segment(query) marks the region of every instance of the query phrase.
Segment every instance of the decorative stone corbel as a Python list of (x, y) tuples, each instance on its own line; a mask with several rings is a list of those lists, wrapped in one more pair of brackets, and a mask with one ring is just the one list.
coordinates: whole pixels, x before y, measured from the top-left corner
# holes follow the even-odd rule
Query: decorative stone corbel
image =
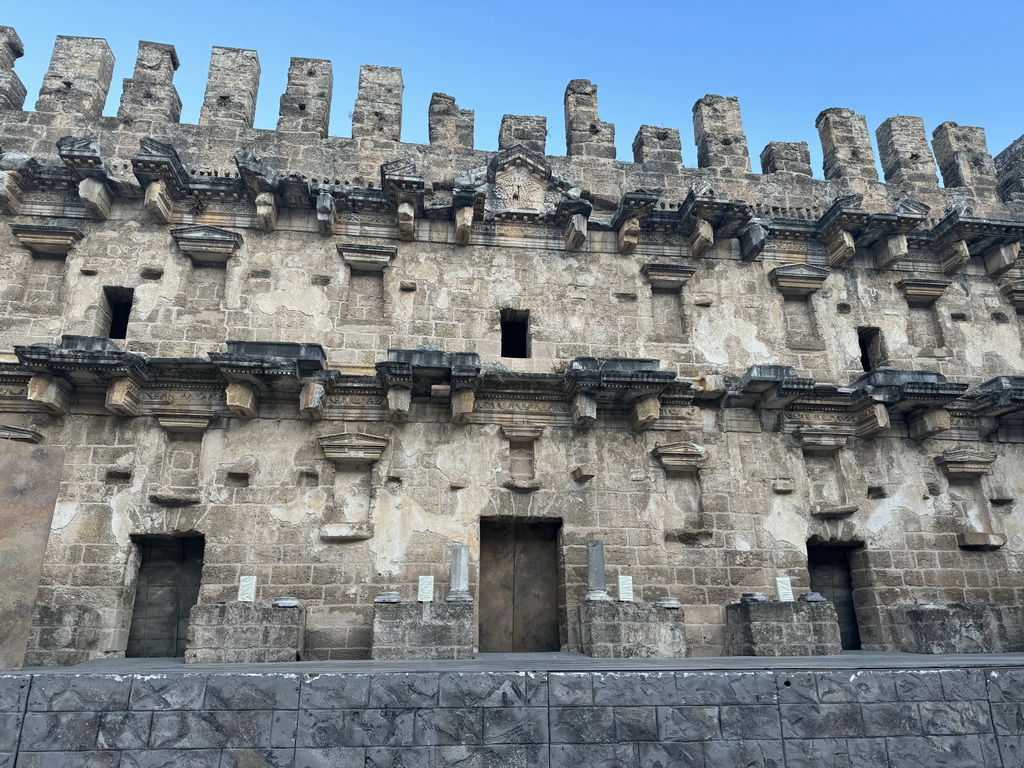
[(922, 409), (908, 420), (911, 437), (918, 440), (928, 438), (945, 431), (949, 429), (951, 425), (950, 413), (944, 408), (931, 408), (929, 409)]
[(966, 240), (962, 239), (956, 239), (949, 242), (941, 249), (940, 254), (941, 265), (942, 269), (945, 274), (954, 274), (970, 262), (970, 252)]
[(320, 381), (310, 381), (303, 384), (299, 397), (299, 413), (302, 418), (313, 420), (319, 420), (324, 418), (326, 406), (326, 386)]
[(870, 437), (890, 428), (890, 419), (888, 410), (885, 405), (869, 398), (854, 410), (854, 420), (857, 437)]
[(887, 269), (894, 266), (909, 255), (909, 248), (906, 234), (900, 233), (882, 239), (875, 246), (873, 252), (876, 268), (881, 269)]
[(455, 243), (461, 245), (468, 245), (471, 239), (474, 214), (474, 208), (471, 206), (460, 206), (455, 211)]
[(226, 405), (232, 416), (247, 419), (255, 418), (259, 409), (259, 393), (253, 384), (245, 382), (233, 382), (228, 384), (225, 391)]
[(475, 403), (475, 392), (473, 388), (465, 387), (451, 392), (451, 415), (452, 423), (457, 424), (466, 424), (471, 421)]
[(112, 380), (108, 383), (105, 401), (105, 408), (112, 413), (123, 416), (139, 416), (141, 412), (142, 389), (134, 380), (125, 377)]
[(634, 253), (638, 244), (643, 222), (655, 207), (661, 195), (661, 189), (639, 189), (624, 195), (612, 219), (611, 225), (617, 232), (617, 249), (620, 254), (629, 255)]
[(324, 191), (320, 191), (317, 196), (316, 203), (316, 214), (318, 229), (321, 234), (333, 234), (336, 214), (336, 202), (334, 196), (328, 192)]
[(271, 232), (276, 229), (278, 214), (278, 205), (275, 193), (268, 191), (259, 193), (255, 198), (256, 214), (256, 226), (264, 231)]
[(632, 401), (629, 416), (631, 429), (635, 431), (644, 431), (651, 428), (661, 416), (661, 404), (659, 394), (647, 394), (637, 397)]
[(68, 413), (71, 400), (71, 386), (67, 381), (48, 374), (36, 374), (30, 378), (27, 387), (26, 399), (48, 413), (54, 415), (63, 415)]
[(998, 277), (1013, 267), (1016, 263), (1020, 254), (1020, 242), (997, 245), (985, 253), (984, 260), (987, 274), (991, 277)]
[(577, 213), (568, 217), (566, 223), (564, 233), (566, 249), (572, 251), (580, 250), (587, 238), (587, 217), (582, 214)]
[(840, 266), (846, 263), (856, 252), (855, 240), (851, 232), (841, 229), (835, 229), (829, 235), (826, 242), (826, 249), (828, 256), (830, 266)]
[(408, 421), (411, 404), (412, 392), (410, 388), (401, 386), (389, 386), (387, 393), (387, 400), (388, 406), (387, 417), (389, 421), (397, 423)]
[(699, 258), (705, 255), (711, 248), (714, 244), (714, 230), (710, 222), (702, 218), (696, 217), (694, 221), (693, 227), (689, 234), (689, 242), (691, 250), (691, 255), (695, 258)]
[(12, 170), (2, 170), (0, 174), (0, 212), (9, 215), (15, 215), (20, 214), (24, 193), (21, 174)]
[(416, 232), (415, 213), (415, 204), (410, 201), (403, 201), (398, 204), (397, 215), (399, 238), (404, 241), (411, 241), (415, 239)]
[(158, 179), (151, 182), (145, 187), (144, 200), (143, 206), (154, 222), (161, 224), (167, 224), (171, 222), (174, 205), (173, 201), (165, 181)]
[(90, 217), (100, 220), (108, 220), (112, 203), (112, 196), (109, 188), (105, 182), (97, 178), (87, 177), (78, 183), (78, 193)]
[(597, 400), (596, 396), (593, 392), (583, 391), (577, 391), (574, 396), (573, 401), (572, 416), (573, 426), (577, 428), (586, 428), (592, 426), (597, 421)]

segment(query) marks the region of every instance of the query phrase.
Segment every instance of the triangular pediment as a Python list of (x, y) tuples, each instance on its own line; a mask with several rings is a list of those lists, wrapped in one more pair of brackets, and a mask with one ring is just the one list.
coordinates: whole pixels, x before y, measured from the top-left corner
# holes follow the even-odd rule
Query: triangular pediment
[(338, 434), (323, 436), (318, 439), (326, 458), (340, 464), (356, 465), (371, 464), (379, 460), (388, 445), (388, 439), (363, 433), (349, 432), (338, 433)]

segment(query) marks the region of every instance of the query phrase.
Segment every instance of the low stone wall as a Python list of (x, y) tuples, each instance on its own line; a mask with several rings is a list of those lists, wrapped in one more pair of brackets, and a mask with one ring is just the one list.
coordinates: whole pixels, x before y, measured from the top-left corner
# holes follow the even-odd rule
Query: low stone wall
[(300, 606), (276, 606), (245, 602), (196, 605), (191, 610), (185, 652), (185, 663), (258, 662), (282, 662), (298, 660), (302, 658), (305, 623), (304, 609)]
[(833, 604), (827, 601), (815, 602), (794, 601), (790, 602), (755, 602), (731, 604), (726, 607), (727, 635), (726, 656), (806, 656), (839, 654), (842, 649), (837, 615)]
[(685, 657), (687, 652), (684, 623), (685, 619), (683, 610), (679, 608), (667, 609), (654, 604), (611, 601), (591, 601), (579, 604), (579, 613), (582, 650), (585, 655), (601, 658), (640, 658)]
[(1024, 765), (1024, 740), (1019, 723), (1024, 716), (1024, 669), (995, 669), (783, 671), (716, 671), (333, 673), (70, 674), (60, 673), (0, 675), (0, 765), (45, 768), (52, 766), (218, 768), (377, 768), (449, 766), (548, 768), (672, 766), (818, 768), (829, 766), (999, 768)]
[(468, 659), (474, 657), (475, 625), (473, 604), (468, 602), (440, 603), (436, 602), (394, 603), (374, 602), (373, 638), (371, 650), (371, 658), (385, 660), (418, 659)]
[(983, 653), (1024, 651), (1024, 606), (1005, 606), (989, 603), (971, 603), (940, 606), (900, 606), (890, 609), (889, 614), (895, 650), (917, 653)]

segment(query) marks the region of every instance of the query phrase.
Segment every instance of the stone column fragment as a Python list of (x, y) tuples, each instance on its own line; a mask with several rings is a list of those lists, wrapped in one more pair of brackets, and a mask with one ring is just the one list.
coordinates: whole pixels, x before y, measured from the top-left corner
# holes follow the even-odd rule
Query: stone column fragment
[(15, 60), (23, 56), (24, 52), (23, 44), (13, 27), (0, 26), (0, 110), (22, 110), (27, 92), (25, 87), (18, 76), (13, 70)]
[(474, 111), (459, 108), (454, 97), (436, 91), (431, 98), (428, 115), (428, 123), (429, 141), (431, 145), (472, 149), (474, 144)]
[(101, 116), (112, 79), (114, 57), (106, 41), (96, 38), (57, 36), (48, 71), (44, 78), (35, 108), (37, 112), (55, 112), (93, 117)]
[(139, 45), (133, 77), (124, 79), (118, 118), (125, 120), (154, 120), (179, 123), (182, 104), (173, 82), (174, 72), (179, 68), (179, 61), (174, 46), (142, 41)]
[(241, 128), (251, 128), (254, 120), (260, 73), (260, 66), (257, 53), (251, 50), (219, 47), (213, 47), (206, 90), (199, 121), (200, 126), (215, 126)]
[(806, 176), (812, 176), (808, 143), (804, 142), (769, 142), (759, 155), (763, 174), (786, 172)]
[(588, 591), (586, 601), (610, 601), (611, 599), (607, 592), (606, 586), (605, 571), (604, 544), (603, 540), (587, 540)]
[(297, 58), (290, 59), (286, 90), (280, 99), (279, 118), (277, 126), (278, 131), (311, 133), (323, 138), (327, 137), (328, 133), (333, 87), (333, 74), (332, 63), (328, 60)]
[(546, 117), (540, 116), (530, 116), (504, 115), (499, 129), (498, 150), (507, 149), (518, 144), (525, 146), (529, 150), (542, 154), (546, 152)]
[(746, 139), (743, 129), (738, 98), (710, 94), (695, 102), (693, 109), (694, 134), (698, 152), (698, 167), (718, 169), (727, 173), (749, 173), (751, 168)]
[(352, 138), (361, 137), (376, 138), (399, 142), (401, 138), (403, 83), (401, 68), (362, 65), (360, 69), (358, 92), (352, 117)]
[(886, 182), (913, 185), (920, 185), (933, 188), (938, 186), (935, 163), (927, 139), (922, 118), (910, 116), (895, 116), (888, 119), (881, 124), (876, 131), (876, 139)]
[(564, 106), (567, 153), (570, 157), (576, 155), (614, 159), (616, 155), (614, 140), (614, 124), (600, 121), (598, 115), (597, 86), (585, 79), (575, 79), (568, 84), (564, 96)]
[(446, 597), (446, 602), (474, 602), (468, 590), (469, 556), (469, 547), (465, 545), (456, 545), (453, 549), (452, 554), (450, 591)]
[(815, 124), (821, 140), (824, 158), (823, 168), (826, 179), (858, 179), (877, 182), (878, 177), (865, 118), (849, 109), (843, 108), (830, 108), (821, 112), (816, 119)]
[(680, 132), (676, 129), (641, 125), (632, 144), (634, 159), (635, 163), (666, 162), (682, 166)]
[(943, 122), (933, 133), (933, 146), (945, 187), (969, 187), (982, 194), (991, 194), (996, 188), (996, 171), (993, 159), (988, 153), (985, 130), (979, 127), (961, 126), (954, 122)]

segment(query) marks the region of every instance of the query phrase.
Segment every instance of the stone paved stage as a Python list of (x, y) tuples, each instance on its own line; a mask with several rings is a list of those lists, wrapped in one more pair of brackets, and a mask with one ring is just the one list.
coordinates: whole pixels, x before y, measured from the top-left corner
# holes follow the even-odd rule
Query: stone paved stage
[(268, 768), (403, 768), (526, 766), (762, 768), (995, 767), (1024, 766), (1024, 654), (924, 655), (857, 652), (835, 657), (741, 657), (644, 660), (596, 659), (574, 654), (485, 655), (466, 662), (311, 662), (287, 664), (186, 666), (177, 660), (124, 659), (95, 661), (72, 668), (33, 669), (0, 675), (0, 768), (162, 768)]

